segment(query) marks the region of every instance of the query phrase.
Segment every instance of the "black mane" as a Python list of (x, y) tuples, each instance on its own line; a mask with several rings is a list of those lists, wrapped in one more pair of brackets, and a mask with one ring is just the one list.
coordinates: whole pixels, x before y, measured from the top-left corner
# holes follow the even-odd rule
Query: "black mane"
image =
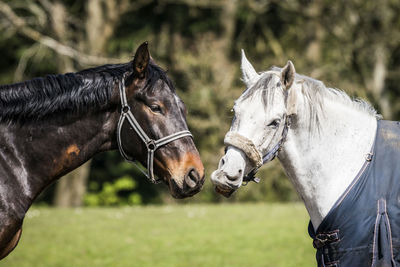
[[(60, 114), (66, 115), (71, 114), (78, 114), (102, 107), (108, 103), (115, 85), (122, 77), (124, 73), (132, 70), (132, 62), (122, 64), (106, 65), (88, 69), (73, 73), (49, 75), (23, 82), (7, 85), (0, 85), (0, 122), (12, 123), (13, 122), (26, 122)], [(165, 80), (172, 90), (172, 84), (162, 69), (153, 63), (150, 63), (148, 70), (148, 80), (146, 88), (152, 88), (155, 82), (159, 79)]]

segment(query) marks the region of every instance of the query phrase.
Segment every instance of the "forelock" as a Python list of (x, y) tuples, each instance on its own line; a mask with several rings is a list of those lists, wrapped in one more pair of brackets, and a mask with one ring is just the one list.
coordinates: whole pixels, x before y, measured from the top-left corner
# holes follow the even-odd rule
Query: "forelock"
[(268, 71), (261, 74), (260, 77), (256, 83), (250, 87), (246, 89), (239, 99), (239, 101), (244, 101), (252, 98), (261, 95), (263, 103), (265, 110), (269, 106), (273, 104), (275, 93), (276, 95), (276, 90), (282, 90), (281, 84), (279, 79), (276, 79), (276, 77), (279, 77), (279, 74), (274, 71)]

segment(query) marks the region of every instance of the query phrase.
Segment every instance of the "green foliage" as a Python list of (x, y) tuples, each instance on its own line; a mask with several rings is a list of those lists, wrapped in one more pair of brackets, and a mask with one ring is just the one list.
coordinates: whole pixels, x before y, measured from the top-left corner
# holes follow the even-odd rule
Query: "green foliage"
[(253, 266), (290, 267), (315, 266), (315, 250), (307, 233), (308, 215), (301, 202), (289, 204), (177, 205), (111, 208), (53, 209), (33, 207), (26, 216), (23, 234), (17, 248), (6, 258), (0, 262), (0, 267), (63, 266), (85, 267), (90, 266), (151, 266), (168, 267), (207, 266), (212, 267), (228, 266), (232, 267)]
[(136, 166), (123, 160), (118, 151), (111, 151), (113, 152), (104, 153), (95, 157), (92, 161), (92, 169), (89, 178), (88, 193), (85, 199), (85, 204), (90, 206), (103, 205), (130, 205), (154, 203), (159, 203), (162, 201), (160, 196), (164, 191), (150, 183), (147, 179), (136, 167)]
[[(102, 189), (97, 193), (87, 193), (85, 196), (85, 204), (89, 206), (102, 206), (125, 205), (137, 205), (142, 203), (141, 195), (136, 192), (129, 192), (136, 188), (136, 181), (132, 177), (128, 176), (124, 176), (115, 180), (113, 183), (108, 182), (102, 183)], [(90, 191), (95, 191), (99, 186), (96, 181), (91, 181), (89, 187)]]

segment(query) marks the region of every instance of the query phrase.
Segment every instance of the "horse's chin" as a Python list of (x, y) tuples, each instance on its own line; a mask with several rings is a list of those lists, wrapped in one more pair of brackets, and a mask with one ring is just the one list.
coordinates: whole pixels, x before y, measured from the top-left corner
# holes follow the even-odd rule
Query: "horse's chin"
[(215, 189), (216, 192), (227, 198), (228, 198), (237, 190), (235, 189), (226, 188), (221, 186), (216, 186)]
[(193, 191), (189, 192), (185, 193), (187, 192), (184, 193), (180, 191), (172, 191), (170, 188), (170, 193), (173, 198), (178, 199), (182, 199), (194, 196), (196, 194), (202, 189), (200, 187), (200, 189)]

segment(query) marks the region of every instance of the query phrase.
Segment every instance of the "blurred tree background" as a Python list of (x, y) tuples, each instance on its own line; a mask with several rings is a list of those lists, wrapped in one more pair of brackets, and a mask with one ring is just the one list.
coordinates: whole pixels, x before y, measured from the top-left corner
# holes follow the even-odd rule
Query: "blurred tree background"
[[(85, 1), (69, 0), (2, 0), (0, 4), (0, 49), (2, 56), (0, 63), (0, 80), (2, 84), (16, 82), (51, 73), (71, 72), (97, 65), (130, 61), (138, 45), (145, 40), (149, 41), (152, 56), (168, 73), (189, 110), (188, 123), (206, 168), (207, 178), (216, 167), (223, 152), (223, 137), (228, 130), (232, 118), (231, 107), (244, 88), (240, 80), (240, 48), (244, 49), (257, 71), (264, 71), (272, 65), (283, 66), (289, 58), (293, 61), (298, 72), (323, 81), (326, 85), (344, 90), (350, 95), (368, 99), (386, 119), (400, 119), (400, 42), (400, 0), (318, 0), (314, 1), (304, 0), (162, 0), (89, 0)], [(54, 203), (60, 206), (99, 205), (128, 205), (176, 202), (169, 195), (165, 187), (152, 185), (129, 163), (124, 162), (117, 150), (95, 156), (92, 161), (68, 175), (46, 191), (38, 201), (42, 203)], [(229, 201), (289, 201), (298, 200), (296, 194), (278, 162), (274, 161), (259, 171), (263, 181), (258, 185), (250, 184), (237, 192)], [(193, 198), (178, 202), (215, 202), (226, 201), (214, 192), (208, 179), (203, 190)]]

